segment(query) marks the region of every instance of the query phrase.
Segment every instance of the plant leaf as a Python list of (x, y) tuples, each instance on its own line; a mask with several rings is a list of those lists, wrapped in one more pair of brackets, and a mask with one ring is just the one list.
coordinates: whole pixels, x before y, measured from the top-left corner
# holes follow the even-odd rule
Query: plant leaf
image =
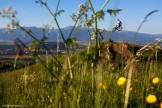
[(59, 17), (61, 13), (66, 12), (63, 10), (61, 10), (57, 12), (56, 15), (59, 15)]
[(97, 12), (97, 16), (99, 19), (100, 21), (100, 19), (104, 20), (104, 15), (106, 14), (102, 11), (104, 10), (99, 10), (101, 11)]
[(155, 12), (158, 12), (160, 10), (154, 10), (152, 11), (145, 16), (145, 20), (146, 19)]
[(107, 12), (111, 15), (115, 15), (116, 17), (117, 13), (118, 13), (123, 10), (121, 9), (108, 9)]
[(72, 47), (74, 47), (76, 42), (76, 38), (68, 38), (66, 41), (67, 45), (68, 44)]

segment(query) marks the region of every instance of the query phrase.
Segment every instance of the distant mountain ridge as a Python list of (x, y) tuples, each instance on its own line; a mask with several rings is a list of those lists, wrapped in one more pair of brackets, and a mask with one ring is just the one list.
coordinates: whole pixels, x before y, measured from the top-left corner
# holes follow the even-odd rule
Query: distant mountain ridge
[[(5, 28), (1, 28), (0, 31), (0, 43), (4, 42), (4, 43), (8, 42), (12, 42), (15, 38), (19, 38), (21, 40), (25, 42), (29, 42), (33, 40), (30, 36), (22, 34), (22, 30), (20, 28), (14, 29), (13, 28), (12, 33), (5, 33)], [(106, 40), (110, 39), (110, 38), (114, 41), (118, 41), (131, 42), (133, 41), (135, 34), (135, 32), (129, 31), (122, 31), (116, 32), (106, 31), (103, 35), (103, 39)], [(147, 43), (149, 42), (153, 42), (158, 38), (162, 39), (162, 34), (154, 34), (138, 33), (135, 39), (136, 39), (136, 43), (141, 44)], [(77, 38), (78, 41), (84, 41), (82, 40), (88, 41), (90, 37), (88, 35), (88, 29), (86, 28), (78, 28), (76, 27), (71, 37), (73, 37)], [(59, 30), (57, 29), (51, 29), (49, 33), (48, 40), (46, 41), (57, 41), (57, 37), (59, 33)], [(32, 26), (34, 27), (27, 27), (27, 29), (31, 29), (37, 36), (38, 39), (41, 39), (43, 37), (43, 33), (41, 29), (41, 28)], [(65, 38), (68, 38), (71, 31), (73, 27), (72, 26), (68, 26), (64, 28), (62, 28), (63, 35), (64, 33)], [(61, 35), (59, 35), (60, 40), (62, 40)], [(90, 29), (92, 35), (92, 28), (91, 30)]]

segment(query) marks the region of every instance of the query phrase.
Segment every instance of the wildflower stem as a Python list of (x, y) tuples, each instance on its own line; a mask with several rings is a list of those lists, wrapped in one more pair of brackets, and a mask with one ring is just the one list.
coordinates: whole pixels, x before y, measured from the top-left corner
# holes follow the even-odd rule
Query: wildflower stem
[(100, 9), (100, 11), (103, 10), (103, 9), (107, 4), (109, 1), (110, 0), (107, 0), (104, 4)]
[(137, 36), (139, 31), (143, 25), (147, 20), (147, 18), (155, 12), (158, 12), (158, 10), (154, 10), (152, 11), (146, 15), (144, 19), (141, 23), (137, 30), (137, 31), (134, 36), (133, 41), (133, 45), (135, 42), (135, 40)]
[(94, 15), (95, 13), (95, 11), (91, 2), (91, 0), (88, 0), (89, 4), (90, 4), (90, 8), (93, 13)]
[(90, 4), (90, 8), (91, 10), (94, 15), (94, 20), (93, 18), (94, 22), (94, 29), (93, 30), (94, 34), (93, 34), (95, 38), (95, 50), (92, 51), (93, 56), (92, 60), (93, 60), (91, 64), (92, 69), (91, 73), (92, 77), (92, 107), (94, 107), (95, 97), (95, 66), (98, 50), (97, 46), (98, 46), (97, 42), (98, 44), (97, 30), (97, 17), (95, 11), (91, 2), (91, 0), (88, 0), (89, 4)]
[[(69, 43), (67, 43), (62, 31), (60, 26), (58, 22), (56, 17), (57, 15), (57, 13), (53, 14), (51, 10), (45, 2), (44, 5), (53, 17), (56, 24), (60, 33), (64, 43), (65, 48), (67, 52), (68, 62), (70, 74), (70, 78), (73, 79), (72, 68), (70, 58), (68, 45), (67, 44)], [(56, 13), (58, 8), (58, 7), (60, 0), (59, 0), (57, 6)]]
[(56, 9), (56, 14), (58, 12), (59, 4), (60, 4), (60, 0), (58, 0), (57, 8)]
[[(50, 52), (48, 48), (38, 39), (37, 39), (35, 34), (31, 31), (26, 30), (25, 28), (19, 25), (20, 29), (22, 29), (24, 31), (35, 40), (39, 43), (43, 45), (43, 46), (54, 59), (54, 61), (55, 59), (57, 63), (55, 63), (61, 65), (54, 55)], [(16, 39), (19, 41), (21, 40)]]
[[(127, 108), (129, 96), (130, 89), (131, 81), (132, 73), (133, 69), (132, 71), (132, 66), (130, 66), (129, 72), (128, 75), (128, 79), (126, 87), (126, 92), (125, 97), (124, 108)], [(131, 65), (133, 64), (129, 64)]]
[(68, 37), (69, 38), (70, 38), (78, 22), (80, 18), (84, 13), (83, 11), (77, 18), (73, 27)]
[[(34, 56), (35, 58), (39, 60), (42, 65), (50, 72), (51, 76), (52, 76), (58, 80), (59, 80), (58, 74), (56, 73), (51, 72), (42, 59), (38, 56)], [(25, 47), (28, 51), (29, 50), (28, 46), (25, 45), (20, 39), (16, 38), (16, 40), (22, 44), (24, 48)], [(56, 63), (55, 65), (57, 65)], [(58, 61), (58, 63), (59, 63), (59, 62)]]
[(87, 48), (87, 54), (91, 53), (90, 52), (91, 43), (91, 39), (90, 28), (88, 26), (88, 32), (89, 40)]

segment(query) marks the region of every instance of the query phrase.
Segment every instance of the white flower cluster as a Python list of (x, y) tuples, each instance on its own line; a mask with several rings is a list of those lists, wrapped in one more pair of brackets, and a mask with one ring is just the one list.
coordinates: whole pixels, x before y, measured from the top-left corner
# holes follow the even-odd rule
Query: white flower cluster
[(9, 32), (13, 31), (11, 29), (19, 26), (18, 20), (17, 22), (15, 15), (17, 14), (17, 11), (11, 9), (13, 8), (10, 7), (8, 7), (5, 9), (0, 10), (0, 17), (5, 18), (7, 18), (12, 21), (8, 24), (6, 26), (5, 32), (9, 33)]

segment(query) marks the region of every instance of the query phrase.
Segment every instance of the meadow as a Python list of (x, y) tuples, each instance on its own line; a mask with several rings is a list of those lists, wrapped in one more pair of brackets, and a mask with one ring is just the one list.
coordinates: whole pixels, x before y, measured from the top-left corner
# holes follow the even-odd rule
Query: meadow
[[(58, 5), (55, 13), (52, 12), (45, 1), (41, 0), (36, 0), (36, 3), (46, 8), (53, 18), (57, 26), (63, 41), (66, 53), (61, 55), (58, 51), (55, 55), (49, 52), (48, 48), (44, 43), (47, 37), (46, 31), (49, 26), (42, 27), (42, 29), (44, 36), (41, 40), (37, 39), (36, 35), (31, 31), (20, 25), (17, 20), (15, 11), (8, 7), (2, 14), (11, 21), (7, 27), (5, 32), (10, 32), (12, 28), (19, 27), (25, 33), (33, 38), (32, 46), (28, 46), (19, 39), (15, 39), (15, 45), (18, 52), (21, 52), (20, 44), (28, 50), (32, 52), (32, 57), (36, 60), (36, 64), (29, 66), (27, 65), (22, 69), (10, 71), (4, 73), (0, 73), (0, 106), (5, 107), (50, 108), (123, 108), (162, 108), (162, 74), (161, 60), (162, 52), (158, 42), (144, 46), (136, 47), (133, 40), (130, 44), (124, 42), (102, 41), (102, 34), (105, 30), (98, 30), (98, 20), (104, 20), (104, 14), (117, 15), (122, 9), (109, 9), (105, 11), (103, 10), (109, 0), (106, 0), (101, 9), (96, 12), (94, 10), (90, 0), (79, 6), (78, 15), (72, 15), (72, 19), (75, 23), (74, 26), (67, 39), (65, 39), (58, 22), (57, 17), (65, 11), (57, 9), (61, 0), (58, 0)], [(71, 37), (73, 31), (76, 26), (85, 26), (90, 29), (93, 28), (92, 34), (89, 33), (90, 38), (86, 48), (74, 53), (70, 50), (75, 46), (76, 39)], [(46, 50), (46, 54), (42, 57), (38, 52), (39, 50), (38, 45), (42, 45)], [(147, 18), (157, 11), (153, 11), (147, 14), (137, 31), (138, 32)], [(16, 58), (24, 55), (17, 53)], [(135, 34), (134, 39), (136, 38), (137, 34)], [(77, 25), (79, 21), (79, 25)]]
[[(48, 71), (42, 64), (38, 62), (37, 64), (31, 66), (27, 66), (23, 69), (2, 73), (0, 75), (0, 91), (1, 105), (23, 105), (23, 107), (53, 107), (74, 108), (78, 107), (82, 108), (85, 107), (108, 108), (115, 108), (124, 107), (126, 96), (126, 89), (128, 80), (128, 71), (123, 71), (123, 66), (116, 65), (115, 69), (109, 66), (109, 62), (105, 60), (105, 55), (100, 57), (100, 59), (96, 65), (95, 70), (95, 84), (93, 89), (92, 86), (92, 72), (91, 64), (89, 58), (86, 53), (86, 50), (83, 50), (71, 55), (73, 74), (73, 79), (70, 78), (66, 55), (59, 55), (59, 60), (62, 66), (60, 69), (52, 63), (52, 57), (48, 56), (48, 59), (43, 62), (48, 65)], [(141, 60), (138, 65), (138, 72), (133, 74), (131, 78), (131, 84), (129, 88), (129, 94), (128, 107), (140, 108), (151, 107), (155, 108), (160, 106), (162, 99), (162, 85), (161, 80), (162, 76), (161, 72), (162, 72), (161, 62), (154, 59), (148, 58), (144, 60)], [(102, 47), (102, 54), (106, 53), (106, 43), (104, 43)], [(119, 61), (114, 63), (117, 64), (122, 63)]]

